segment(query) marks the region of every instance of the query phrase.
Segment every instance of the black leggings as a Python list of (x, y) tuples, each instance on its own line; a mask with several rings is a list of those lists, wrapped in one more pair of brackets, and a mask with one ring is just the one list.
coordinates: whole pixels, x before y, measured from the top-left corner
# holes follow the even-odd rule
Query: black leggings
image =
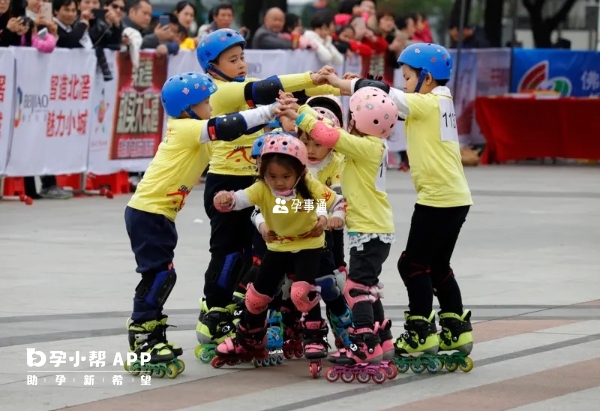
[(211, 261), (205, 274), (205, 280), (204, 293), (208, 307), (224, 307), (231, 302), (233, 290), (239, 282), (246, 269), (250, 267), (252, 260), (251, 254), (253, 229), (251, 218), (253, 208), (225, 213), (218, 212), (213, 205), (213, 200), (216, 193), (222, 190), (233, 191), (244, 189), (252, 185), (255, 177), (249, 176), (233, 176), (208, 173), (206, 180), (204, 194), (204, 205), (206, 213), (210, 220), (211, 231), (210, 244)]
[[(259, 293), (270, 297), (274, 297), (284, 278), (286, 273), (293, 272), (295, 277), (295, 281), (305, 281), (314, 285), (315, 276), (318, 272), (320, 263), (321, 249), (307, 249), (295, 253), (289, 252), (277, 252), (268, 250), (265, 254), (261, 265), (257, 275), (253, 283), (255, 290)], [(250, 329), (262, 328), (266, 322), (267, 310), (263, 312), (258, 314), (253, 314), (247, 311), (245, 315), (246, 326)], [(319, 303), (306, 315), (306, 321), (318, 321), (322, 319)], [(315, 298), (316, 293), (311, 293), (310, 298)]]
[(409, 308), (412, 315), (428, 317), (432, 310), (434, 293), (437, 296), (441, 311), (462, 314), (463, 310), (461, 293), (451, 268), (450, 262), (459, 234), (468, 214), (470, 206), (466, 206), (446, 208), (437, 208), (416, 204), (412, 218), (406, 249), (398, 262), (398, 269), (407, 289), (409, 300)]

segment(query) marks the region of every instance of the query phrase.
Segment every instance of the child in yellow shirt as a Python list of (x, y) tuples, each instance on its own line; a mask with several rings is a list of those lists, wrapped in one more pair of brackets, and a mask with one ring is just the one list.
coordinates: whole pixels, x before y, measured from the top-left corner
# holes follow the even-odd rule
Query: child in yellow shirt
[(150, 371), (173, 378), (185, 368), (183, 362), (177, 359), (182, 353), (181, 348), (167, 341), (165, 331), (167, 327), (167, 316), (162, 313), (163, 307), (176, 281), (177, 276), (173, 265), (174, 251), (178, 239), (175, 223), (176, 216), (183, 207), (187, 196), (195, 185), (209, 160), (208, 149), (209, 143), (218, 139), (235, 140), (252, 128), (271, 121), (277, 106), (272, 105), (212, 119), (209, 98), (218, 88), (210, 77), (200, 73), (183, 73), (170, 78), (165, 82), (161, 94), (161, 101), (168, 118), (166, 134), (136, 191), (125, 209), (125, 224), (137, 265), (137, 271), (143, 277), (135, 290), (133, 312), (127, 324), (130, 350), (138, 354), (147, 353), (150, 357), (150, 362), (143, 365), (136, 363), (131, 365), (131, 372)]
[(267, 137), (262, 148), (258, 182), (246, 189), (234, 192), (222, 191), (216, 194), (213, 205), (222, 213), (256, 206), (260, 207), (266, 223), (261, 226), (262, 237), (267, 238), (267, 249), (254, 282), (248, 284), (245, 301), (246, 311), (238, 325), (237, 337), (228, 339), (216, 348), (217, 357), (213, 362), (213, 366), (220, 367), (227, 363), (235, 363), (238, 359), (248, 360), (265, 356), (267, 307), (277, 292), (286, 273), (293, 272), (296, 280), (291, 289), (291, 298), (296, 307), (305, 314), (305, 331), (304, 356), (311, 361), (311, 371), (316, 378), (320, 370), (320, 360), (327, 356), (328, 347), (326, 341), (328, 331), (326, 323), (322, 319), (319, 305), (318, 290), (313, 281), (319, 270), (320, 256), (325, 240), (324, 232), (328, 222), (328, 210), (332, 210), (332, 220), (337, 224), (343, 224), (344, 210), (343, 198), (306, 174), (307, 154), (306, 147), (297, 138), (286, 133), (279, 133)]
[[(347, 201), (347, 217), (346, 222), (350, 243), (350, 256), (348, 278), (345, 285), (344, 294), (351, 309), (354, 326), (350, 336), (350, 347), (331, 356), (329, 360), (338, 366), (327, 371), (327, 380), (334, 381), (346, 373), (357, 375), (361, 383), (371, 378), (377, 382), (384, 382), (387, 376), (394, 378), (397, 371), (387, 363), (379, 365), (384, 360), (393, 360), (394, 351), (390, 330), (391, 323), (384, 318), (384, 310), (379, 298), (381, 285), (379, 279), (383, 265), (389, 254), (394, 238), (394, 223), (391, 206), (388, 202), (385, 183), (387, 149), (384, 139), (388, 138), (397, 121), (397, 109), (393, 101), (379, 89), (370, 87), (361, 89), (352, 95), (349, 102), (350, 115), (348, 132), (341, 128), (335, 128), (320, 120), (317, 112), (305, 104), (297, 110), (289, 101), (279, 100), (286, 115), (295, 120), (298, 127), (323, 146), (332, 148), (347, 158), (341, 177), (341, 186)], [(373, 365), (364, 368), (365, 362)], [(331, 84), (336, 76), (331, 74)]]

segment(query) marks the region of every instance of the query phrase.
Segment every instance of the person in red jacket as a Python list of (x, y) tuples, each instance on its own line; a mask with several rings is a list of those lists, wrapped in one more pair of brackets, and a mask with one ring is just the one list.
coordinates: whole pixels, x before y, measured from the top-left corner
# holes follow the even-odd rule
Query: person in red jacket
[(355, 40), (368, 47), (372, 52), (368, 53), (365, 52), (361, 54), (362, 64), (362, 70), (361, 77), (367, 77), (368, 75), (377, 76), (383, 76), (383, 54), (387, 51), (388, 45), (387, 41), (383, 38), (375, 35), (372, 30), (368, 29), (365, 20), (361, 17), (353, 17), (350, 22), (350, 26), (353, 27), (355, 34)]

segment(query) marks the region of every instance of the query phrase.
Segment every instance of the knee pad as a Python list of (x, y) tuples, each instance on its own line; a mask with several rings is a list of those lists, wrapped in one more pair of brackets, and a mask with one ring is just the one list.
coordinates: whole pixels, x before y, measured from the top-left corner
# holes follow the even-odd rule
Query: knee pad
[(332, 274), (317, 278), (315, 281), (316, 286), (320, 287), (321, 298), (325, 301), (333, 301), (341, 295), (342, 291), (337, 282), (336, 274)]
[(252, 314), (256, 315), (261, 313), (268, 309), (268, 304), (274, 299), (266, 295), (258, 293), (255, 289), (252, 283), (249, 283), (247, 289), (245, 300), (245, 304), (248, 311)]
[(286, 275), (284, 279), (283, 284), (281, 288), (282, 296), (283, 300), (289, 300), (291, 297), (291, 289), (293, 282), (290, 278)]
[(428, 270), (426, 266), (422, 264), (412, 261), (407, 257), (406, 252), (403, 252), (397, 264), (397, 268), (402, 279), (406, 286), (410, 279), (418, 275), (424, 274), (428, 272)]
[(146, 303), (155, 308), (162, 308), (169, 296), (176, 282), (177, 275), (172, 267), (170, 270), (163, 271), (156, 274), (148, 274), (142, 275), (142, 279), (135, 290), (136, 295), (144, 299)]
[(210, 261), (208, 269), (210, 272), (208, 275), (209, 282), (214, 283), (221, 289), (232, 290), (234, 286), (241, 278), (245, 269), (244, 259), (242, 253), (238, 252), (226, 255), (224, 258), (214, 257)]
[(312, 292), (320, 293), (320, 288), (312, 285), (307, 282), (303, 281), (297, 281), (292, 284), (291, 289), (290, 296), (293, 303), (298, 309), (300, 311), (304, 313), (309, 312), (313, 308), (319, 303), (319, 299), (318, 295), (311, 301), (309, 295)]
[(383, 293), (381, 290), (384, 284), (380, 283), (375, 286), (368, 286), (354, 282), (353, 280), (347, 279), (344, 291), (344, 295), (351, 310), (354, 306), (354, 305), (360, 302), (368, 302), (372, 304), (380, 298), (383, 298)]

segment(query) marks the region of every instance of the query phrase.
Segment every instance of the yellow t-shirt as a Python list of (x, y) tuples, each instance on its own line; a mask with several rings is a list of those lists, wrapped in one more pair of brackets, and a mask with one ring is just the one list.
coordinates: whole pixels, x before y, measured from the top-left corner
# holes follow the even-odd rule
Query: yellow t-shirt
[[(253, 134), (243, 136), (234, 142), (216, 141), (212, 143), (213, 154), (211, 159), (209, 172), (217, 174), (244, 176), (256, 176), (256, 166), (251, 156), (251, 149), (256, 138), (262, 134), (262, 130)], [(246, 78), (245, 82), (227, 82), (220, 80), (214, 80), (218, 88), (216, 92), (211, 96), (210, 101), (213, 111), (212, 116), (218, 116), (250, 109), (244, 97), (244, 86), (249, 82), (259, 80), (254, 78)], [(339, 90), (330, 86), (315, 86), (310, 77), (310, 72), (305, 73), (278, 76), (285, 91), (294, 92), (309, 89), (317, 95), (326, 94), (339, 94)]]
[(180, 49), (185, 50), (195, 50), (196, 48), (196, 44), (193, 38), (189, 37), (186, 37), (180, 44)]
[(268, 250), (280, 252), (298, 251), (306, 249), (316, 249), (324, 247), (325, 241), (325, 235), (313, 238), (304, 238), (303, 236), (310, 232), (318, 222), (317, 207), (324, 207), (324, 212), (335, 203), (336, 193), (331, 190), (314, 178), (307, 176), (307, 186), (314, 199), (312, 203), (313, 209), (308, 204), (299, 194), (293, 199), (283, 202), (274, 195), (268, 185), (262, 181), (258, 181), (248, 188), (243, 190), (251, 203), (259, 207), (268, 228), (277, 234), (277, 240), (266, 244)]
[(340, 154), (334, 151), (329, 154), (329, 158), (317, 165), (308, 165), (309, 172), (322, 183), (333, 190), (339, 189), (341, 185), (340, 178), (344, 165), (344, 157)]
[[(341, 187), (347, 202), (346, 219), (346, 225), (349, 233), (391, 234), (395, 232), (392, 209), (388, 201), (386, 189), (386, 171), (387, 149), (383, 140), (372, 136), (358, 137), (350, 134), (341, 128), (337, 128), (340, 134), (334, 148), (340, 154), (345, 156), (345, 163), (341, 176)], [(310, 115), (303, 105), (299, 112), (306, 113), (299, 126), (300, 129), (310, 132), (318, 120)]]
[(178, 212), (184, 207), (186, 197), (197, 183), (209, 160), (210, 143), (200, 143), (201, 135), (207, 121), (190, 119), (178, 119), (168, 118), (165, 138), (160, 144), (156, 153), (131, 199), (128, 204), (129, 207), (151, 213), (162, 214), (174, 222)]
[(464, 172), (461, 159), (460, 146), (452, 97), (444, 94), (437, 94), (435, 88), (433, 93), (426, 94), (408, 93), (404, 95), (410, 113), (405, 122), (408, 155), (410, 160), (410, 171), (417, 194), (417, 203), (427, 206), (444, 208), (471, 205), (473, 204), (471, 193)]

